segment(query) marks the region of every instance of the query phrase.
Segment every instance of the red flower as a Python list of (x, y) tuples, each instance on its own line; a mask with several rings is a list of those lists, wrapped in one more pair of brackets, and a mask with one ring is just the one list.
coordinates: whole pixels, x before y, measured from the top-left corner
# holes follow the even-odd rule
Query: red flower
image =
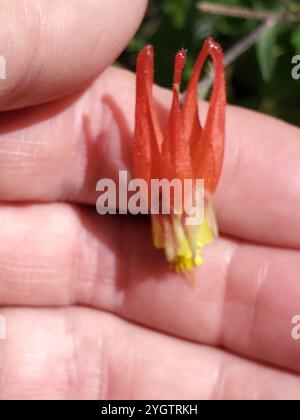
[[(182, 73), (186, 59), (186, 50), (181, 50), (176, 54), (173, 84), (173, 100), (166, 132), (163, 134), (158, 121), (152, 94), (154, 58), (153, 46), (147, 46), (139, 53), (137, 61), (136, 106), (136, 121), (135, 138), (133, 152), (135, 177), (144, 179), (150, 187), (150, 179), (194, 179), (203, 179), (205, 183), (205, 189), (208, 194), (214, 193), (220, 177), (224, 152), (226, 92), (223, 59), (221, 46), (209, 38), (205, 43), (197, 59), (187, 90), (183, 104), (180, 104), (180, 88)], [(177, 271), (186, 271), (201, 263), (201, 252), (204, 245), (210, 242), (216, 234), (211, 215), (207, 201), (205, 221), (197, 229), (197, 241), (191, 239), (191, 234), (184, 222), (184, 215), (152, 216), (155, 246), (165, 249), (168, 261), (174, 266)], [(211, 56), (214, 67), (214, 84), (207, 117), (205, 124), (202, 128), (198, 115), (198, 83), (203, 66), (208, 56)], [(181, 233), (178, 235), (178, 227)]]

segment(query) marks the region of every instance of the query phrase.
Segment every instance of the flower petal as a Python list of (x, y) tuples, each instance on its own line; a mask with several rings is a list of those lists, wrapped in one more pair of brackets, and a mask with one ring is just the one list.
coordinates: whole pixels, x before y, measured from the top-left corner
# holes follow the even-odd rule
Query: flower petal
[[(220, 177), (224, 153), (225, 121), (226, 93), (225, 74), (224, 70), (222, 49), (220, 45), (211, 39), (206, 40), (198, 58), (188, 88), (184, 108), (184, 128), (186, 136), (190, 135), (191, 152), (193, 163), (194, 177), (198, 179), (205, 179), (205, 187), (210, 193), (214, 192)], [(212, 58), (214, 67), (214, 83), (208, 115), (204, 129), (201, 128), (198, 116), (198, 82), (204, 64), (209, 54)]]
[(175, 179), (175, 178), (183, 180), (192, 178), (192, 168), (189, 143), (184, 140), (182, 133), (182, 110), (180, 104), (180, 88), (183, 69), (186, 61), (186, 51), (183, 49), (176, 54), (175, 63), (173, 85), (173, 101), (169, 119), (167, 132), (164, 140), (162, 152), (162, 159), (164, 163), (164, 177), (171, 179)]
[(152, 177), (159, 173), (160, 163), (160, 151), (163, 139), (157, 118), (154, 105), (152, 93), (154, 66), (154, 54), (153, 47), (148, 44), (139, 54), (137, 60), (137, 66), (136, 73), (137, 77), (136, 86), (136, 120), (134, 146), (133, 157), (134, 155), (134, 171), (135, 177), (145, 179), (149, 184)]

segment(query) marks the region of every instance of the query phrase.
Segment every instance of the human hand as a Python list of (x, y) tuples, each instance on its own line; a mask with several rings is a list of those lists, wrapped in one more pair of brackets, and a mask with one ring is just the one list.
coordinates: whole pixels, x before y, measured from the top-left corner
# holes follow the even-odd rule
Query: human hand
[[(22, 1), (5, 2), (2, 9), (12, 30), (1, 28), (1, 45), (8, 62), (8, 79), (0, 82), (0, 231), (0, 312), (7, 320), (7, 341), (0, 341), (0, 399), (72, 398), (113, 399), (300, 398), (300, 342), (291, 339), (292, 318), (300, 312), (300, 130), (274, 119), (234, 107), (228, 108), (226, 149), (223, 175), (214, 200), (222, 237), (204, 251), (204, 264), (196, 271), (197, 281), (194, 290), (187, 286), (181, 277), (169, 271), (163, 255), (152, 247), (149, 219), (129, 216), (98, 216), (95, 209), (97, 181), (102, 178), (115, 178), (121, 169), (130, 170), (130, 145), (134, 126), (135, 78), (130, 72), (108, 66), (125, 46), (139, 24), (146, 4), (139, 0), (107, 1), (68, 2), (61, 1), (59, 10), (38, 1), (32, 2), (25, 20), (13, 13), (12, 4), (20, 10)], [(157, 87), (154, 92), (163, 124), (170, 102), (170, 92)]]

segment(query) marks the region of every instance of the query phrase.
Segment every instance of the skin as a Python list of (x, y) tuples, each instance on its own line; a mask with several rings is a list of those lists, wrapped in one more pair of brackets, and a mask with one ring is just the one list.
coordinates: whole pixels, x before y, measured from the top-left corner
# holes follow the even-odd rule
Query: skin
[[(8, 79), (0, 84), (0, 312), (7, 319), (7, 341), (0, 341), (0, 399), (112, 398), (267, 399), (300, 399), (300, 342), (291, 339), (292, 318), (300, 312), (300, 129), (266, 116), (230, 106), (227, 113), (227, 140), (224, 166), (220, 184), (214, 199), (222, 237), (204, 251), (204, 265), (196, 270), (197, 283), (194, 289), (187, 286), (181, 277), (169, 272), (163, 255), (152, 247), (149, 219), (126, 216), (97, 216), (95, 209), (97, 180), (104, 177), (115, 178), (120, 169), (130, 169), (130, 148), (134, 126), (135, 78), (133, 74), (110, 66), (137, 29), (146, 7), (146, 2), (141, 0), (122, 0), (124, 11), (117, 0), (86, 1), (84, 9), (82, 1), (32, 1), (27, 10), (28, 24), (22, 18), (23, 1), (2, 0), (0, 10), (4, 25), (0, 28), (1, 51), (8, 61)], [(168, 90), (154, 88), (161, 122), (165, 124), (171, 98)], [(127, 2), (131, 13), (124, 13)]]

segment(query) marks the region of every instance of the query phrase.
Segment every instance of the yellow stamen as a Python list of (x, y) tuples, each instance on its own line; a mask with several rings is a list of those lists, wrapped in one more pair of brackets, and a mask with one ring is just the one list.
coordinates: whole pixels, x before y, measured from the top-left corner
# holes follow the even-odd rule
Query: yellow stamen
[(202, 253), (205, 246), (212, 243), (217, 234), (214, 217), (212, 212), (209, 208), (201, 225), (187, 228), (183, 222), (184, 218), (180, 215), (165, 216), (159, 219), (153, 215), (152, 220), (152, 228), (154, 244), (156, 248), (164, 248), (167, 259), (174, 270), (178, 273), (182, 273), (191, 272), (195, 266), (200, 266), (203, 262)]

